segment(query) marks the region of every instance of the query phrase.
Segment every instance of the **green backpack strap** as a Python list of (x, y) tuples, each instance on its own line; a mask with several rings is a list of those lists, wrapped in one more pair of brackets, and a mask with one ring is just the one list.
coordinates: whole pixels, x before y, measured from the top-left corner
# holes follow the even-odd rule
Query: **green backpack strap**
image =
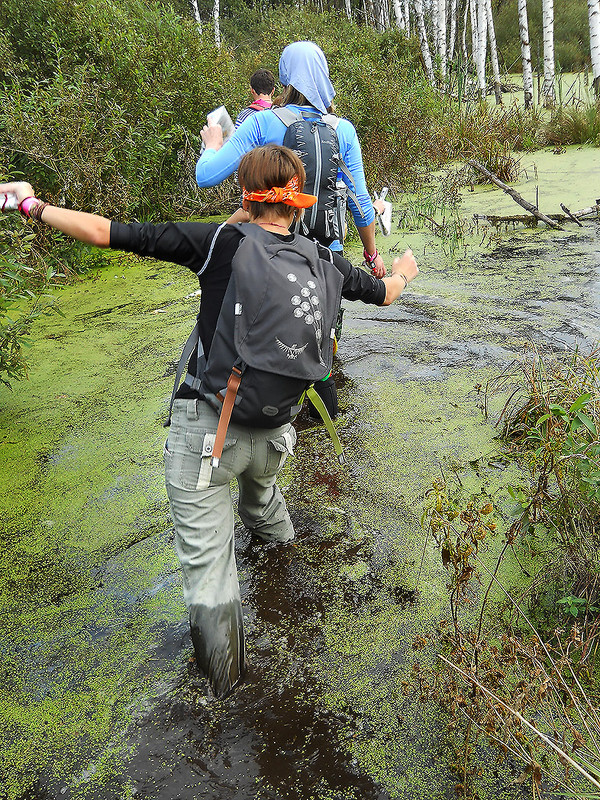
[(322, 399), (315, 390), (312, 384), (306, 391), (306, 395), (311, 401), (319, 413), (332, 440), (337, 457), (340, 464), (344, 464), (345, 460), (342, 450), (342, 446), (328, 411)]

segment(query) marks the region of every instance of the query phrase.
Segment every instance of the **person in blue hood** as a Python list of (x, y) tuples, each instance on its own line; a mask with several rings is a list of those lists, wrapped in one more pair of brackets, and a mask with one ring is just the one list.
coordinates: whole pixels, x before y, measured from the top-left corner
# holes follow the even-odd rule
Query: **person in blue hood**
[[(287, 127), (274, 111), (266, 110), (245, 120), (230, 138), (223, 144), (222, 129), (217, 125), (206, 125), (201, 133), (205, 148), (196, 166), (196, 181), (201, 188), (217, 185), (235, 172), (243, 155), (256, 147), (268, 144), (283, 144)], [(284, 88), (281, 105), (288, 106), (298, 114), (305, 113), (320, 115), (334, 112), (333, 103), (335, 91), (331, 82), (326, 57), (318, 45), (310, 41), (297, 41), (284, 48), (279, 63), (279, 79)], [(354, 191), (358, 204), (348, 195), (348, 205), (364, 248), (365, 262), (377, 278), (385, 275), (385, 267), (375, 245), (375, 212), (367, 189), (360, 144), (354, 127), (347, 119), (340, 119), (336, 129), (340, 147), (340, 155), (354, 182), (354, 187), (340, 169), (337, 179), (343, 181)], [(338, 411), (336, 386), (330, 376), (314, 385), (334, 418)], [(338, 240), (325, 243), (331, 250), (341, 252), (344, 247)], [(245, 213), (240, 208), (229, 222), (246, 221)]]

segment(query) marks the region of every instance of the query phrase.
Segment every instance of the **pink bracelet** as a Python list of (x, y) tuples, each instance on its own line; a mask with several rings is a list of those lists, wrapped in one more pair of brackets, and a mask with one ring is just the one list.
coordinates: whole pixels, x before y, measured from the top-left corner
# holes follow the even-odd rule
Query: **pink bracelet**
[(372, 255), (368, 253), (365, 248), (365, 250), (363, 250), (363, 255), (366, 262), (370, 264), (373, 264), (379, 255), (377, 249), (375, 251)]
[(23, 215), (29, 218), (31, 216), (30, 212), (32, 205), (39, 204), (41, 201), (34, 196), (29, 196), (21, 201), (19, 204), (18, 209)]

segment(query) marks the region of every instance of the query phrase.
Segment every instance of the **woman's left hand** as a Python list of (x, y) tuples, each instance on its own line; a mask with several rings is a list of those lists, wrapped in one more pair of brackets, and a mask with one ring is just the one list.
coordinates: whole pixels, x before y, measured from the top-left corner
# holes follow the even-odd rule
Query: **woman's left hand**
[(223, 144), (223, 131), (221, 125), (217, 124), (206, 124), (201, 131), (201, 136), (206, 148), (208, 149), (219, 150)]

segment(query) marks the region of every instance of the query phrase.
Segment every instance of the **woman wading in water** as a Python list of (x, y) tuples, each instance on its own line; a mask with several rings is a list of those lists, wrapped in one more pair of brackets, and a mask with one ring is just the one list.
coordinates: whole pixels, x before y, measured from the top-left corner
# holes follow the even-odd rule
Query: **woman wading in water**
[[(52, 206), (36, 198), (32, 186), (25, 181), (0, 184), (0, 193), (16, 193), (21, 213), (87, 244), (118, 249), (183, 265), (197, 274), (202, 292), (196, 330), (205, 355), (199, 359), (197, 344), (189, 356), (188, 375), (201, 375), (200, 380), (184, 382), (175, 395), (171, 426), (165, 448), (165, 479), (175, 531), (175, 545), (183, 573), (183, 589), (198, 666), (207, 675), (216, 696), (224, 697), (240, 682), (246, 669), (242, 610), (234, 551), (234, 513), (229, 483), (235, 478), (239, 486), (238, 512), (245, 525), (263, 541), (284, 543), (294, 539), (294, 530), (276, 479), (297, 438), (290, 422), (271, 427), (249, 427), (232, 421), (227, 432), (229, 443), (217, 465), (212, 457), (219, 419), (202, 384), (203, 367), (211, 357), (211, 348), (229, 347), (236, 358), (233, 342), (222, 341), (220, 320), (233, 315), (235, 294), (228, 293), (234, 256), (253, 226), (190, 222), (136, 223), (125, 224), (95, 215)], [(305, 252), (307, 240), (288, 232), (295, 214), (315, 201), (313, 196), (302, 194), (305, 178), (303, 164), (292, 151), (274, 144), (248, 152), (239, 165), (239, 177), (251, 223), (262, 231), (257, 238), (277, 250)], [(347, 260), (318, 245), (318, 257), (328, 261), (327, 267), (338, 271), (342, 297), (382, 306), (392, 303), (419, 272), (410, 250), (393, 262), (391, 276), (379, 279), (353, 267)]]

